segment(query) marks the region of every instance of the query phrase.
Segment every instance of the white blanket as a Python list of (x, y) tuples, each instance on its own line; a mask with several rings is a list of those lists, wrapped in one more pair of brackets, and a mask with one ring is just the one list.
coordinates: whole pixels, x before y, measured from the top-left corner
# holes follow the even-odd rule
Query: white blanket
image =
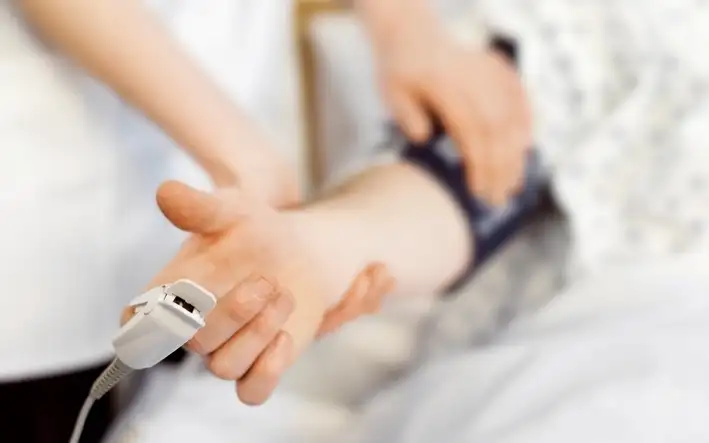
[(705, 419), (709, 413), (709, 349), (709, 279), (704, 267), (707, 257), (692, 255), (608, 270), (572, 286), (534, 318), (519, 323), (488, 346), (427, 364), (373, 400), (364, 410), (364, 414), (338, 441), (379, 443), (480, 442), (510, 443), (673, 442), (703, 442), (709, 437)]

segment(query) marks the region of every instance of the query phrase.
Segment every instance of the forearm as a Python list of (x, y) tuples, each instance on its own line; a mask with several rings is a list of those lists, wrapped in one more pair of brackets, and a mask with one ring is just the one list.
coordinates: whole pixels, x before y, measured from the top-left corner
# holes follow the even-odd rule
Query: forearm
[(431, 4), (431, 0), (355, 0), (355, 7), (365, 26), (374, 40), (376, 49), (378, 45), (387, 44), (398, 38), (406, 38), (401, 31), (403, 24), (421, 31), (423, 27), (432, 27), (438, 24), (437, 17)]
[(317, 256), (326, 258), (329, 262), (324, 265), (329, 275), (344, 291), (355, 275), (369, 263), (376, 261), (384, 263), (397, 281), (397, 293), (410, 294), (437, 292), (452, 282), (466, 266), (471, 256), (471, 243), (465, 218), (445, 189), (426, 173), (414, 166), (404, 163), (399, 163), (371, 169), (352, 179), (329, 196), (293, 213), (304, 228), (310, 231), (306, 236), (313, 241)]
[(225, 174), (223, 160), (232, 157), (240, 136), (250, 130), (249, 124), (229, 100), (192, 61), (139, 0), (20, 0), (19, 4), (27, 18), (47, 41), (73, 59), (76, 63), (117, 92), (121, 97), (136, 107), (157, 124), (182, 147), (188, 150), (207, 171), (214, 176)]

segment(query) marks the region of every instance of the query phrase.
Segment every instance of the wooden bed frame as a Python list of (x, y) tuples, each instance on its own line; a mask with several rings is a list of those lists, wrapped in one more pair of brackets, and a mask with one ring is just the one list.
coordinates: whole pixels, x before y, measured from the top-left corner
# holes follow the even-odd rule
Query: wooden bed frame
[(313, 47), (311, 39), (310, 29), (313, 19), (317, 16), (323, 14), (337, 14), (348, 13), (352, 11), (351, 0), (296, 0), (294, 19), (295, 40), (297, 44), (298, 58), (298, 68), (300, 79), (300, 102), (303, 119), (304, 135), (303, 133), (304, 149), (311, 187), (316, 188), (323, 183), (325, 172), (324, 154), (318, 142), (319, 129), (318, 125), (317, 92), (317, 81)]

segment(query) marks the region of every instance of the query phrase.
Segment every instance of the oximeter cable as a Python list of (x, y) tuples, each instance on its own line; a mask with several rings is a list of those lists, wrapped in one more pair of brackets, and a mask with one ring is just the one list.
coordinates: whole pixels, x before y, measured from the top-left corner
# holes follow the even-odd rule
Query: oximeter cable
[(137, 297), (128, 305), (134, 309), (134, 315), (121, 328), (113, 341), (116, 357), (94, 382), (77, 418), (69, 443), (78, 443), (93, 405), (105, 395), (125, 377), (133, 371), (145, 369), (153, 366), (161, 361), (188, 342), (205, 324), (205, 317), (216, 304), (215, 296), (200, 286), (188, 280), (180, 280), (172, 284), (157, 287)]

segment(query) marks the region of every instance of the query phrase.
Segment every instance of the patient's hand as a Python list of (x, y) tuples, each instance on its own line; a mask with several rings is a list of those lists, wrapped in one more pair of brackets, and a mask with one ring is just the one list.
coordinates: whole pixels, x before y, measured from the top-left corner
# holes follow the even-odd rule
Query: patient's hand
[(334, 258), (319, 256), (303, 233), (308, 231), (298, 230), (287, 216), (233, 188), (221, 190), (214, 194), (203, 193), (175, 181), (162, 186), (158, 193), (158, 202), (165, 216), (177, 227), (194, 234), (185, 243), (178, 254), (153, 281), (150, 287), (188, 277), (219, 296), (219, 302), (207, 319), (207, 324), (189, 344), (189, 348), (204, 356), (211, 371), (220, 378), (237, 381), (237, 391), (240, 399), (249, 404), (259, 404), (266, 400), (277, 384), (282, 373), (317, 335), (331, 331), (344, 322), (377, 308), (380, 297), (391, 284), (381, 265), (372, 265), (359, 275), (340, 304), (329, 310), (343, 286), (328, 280), (328, 269)]

